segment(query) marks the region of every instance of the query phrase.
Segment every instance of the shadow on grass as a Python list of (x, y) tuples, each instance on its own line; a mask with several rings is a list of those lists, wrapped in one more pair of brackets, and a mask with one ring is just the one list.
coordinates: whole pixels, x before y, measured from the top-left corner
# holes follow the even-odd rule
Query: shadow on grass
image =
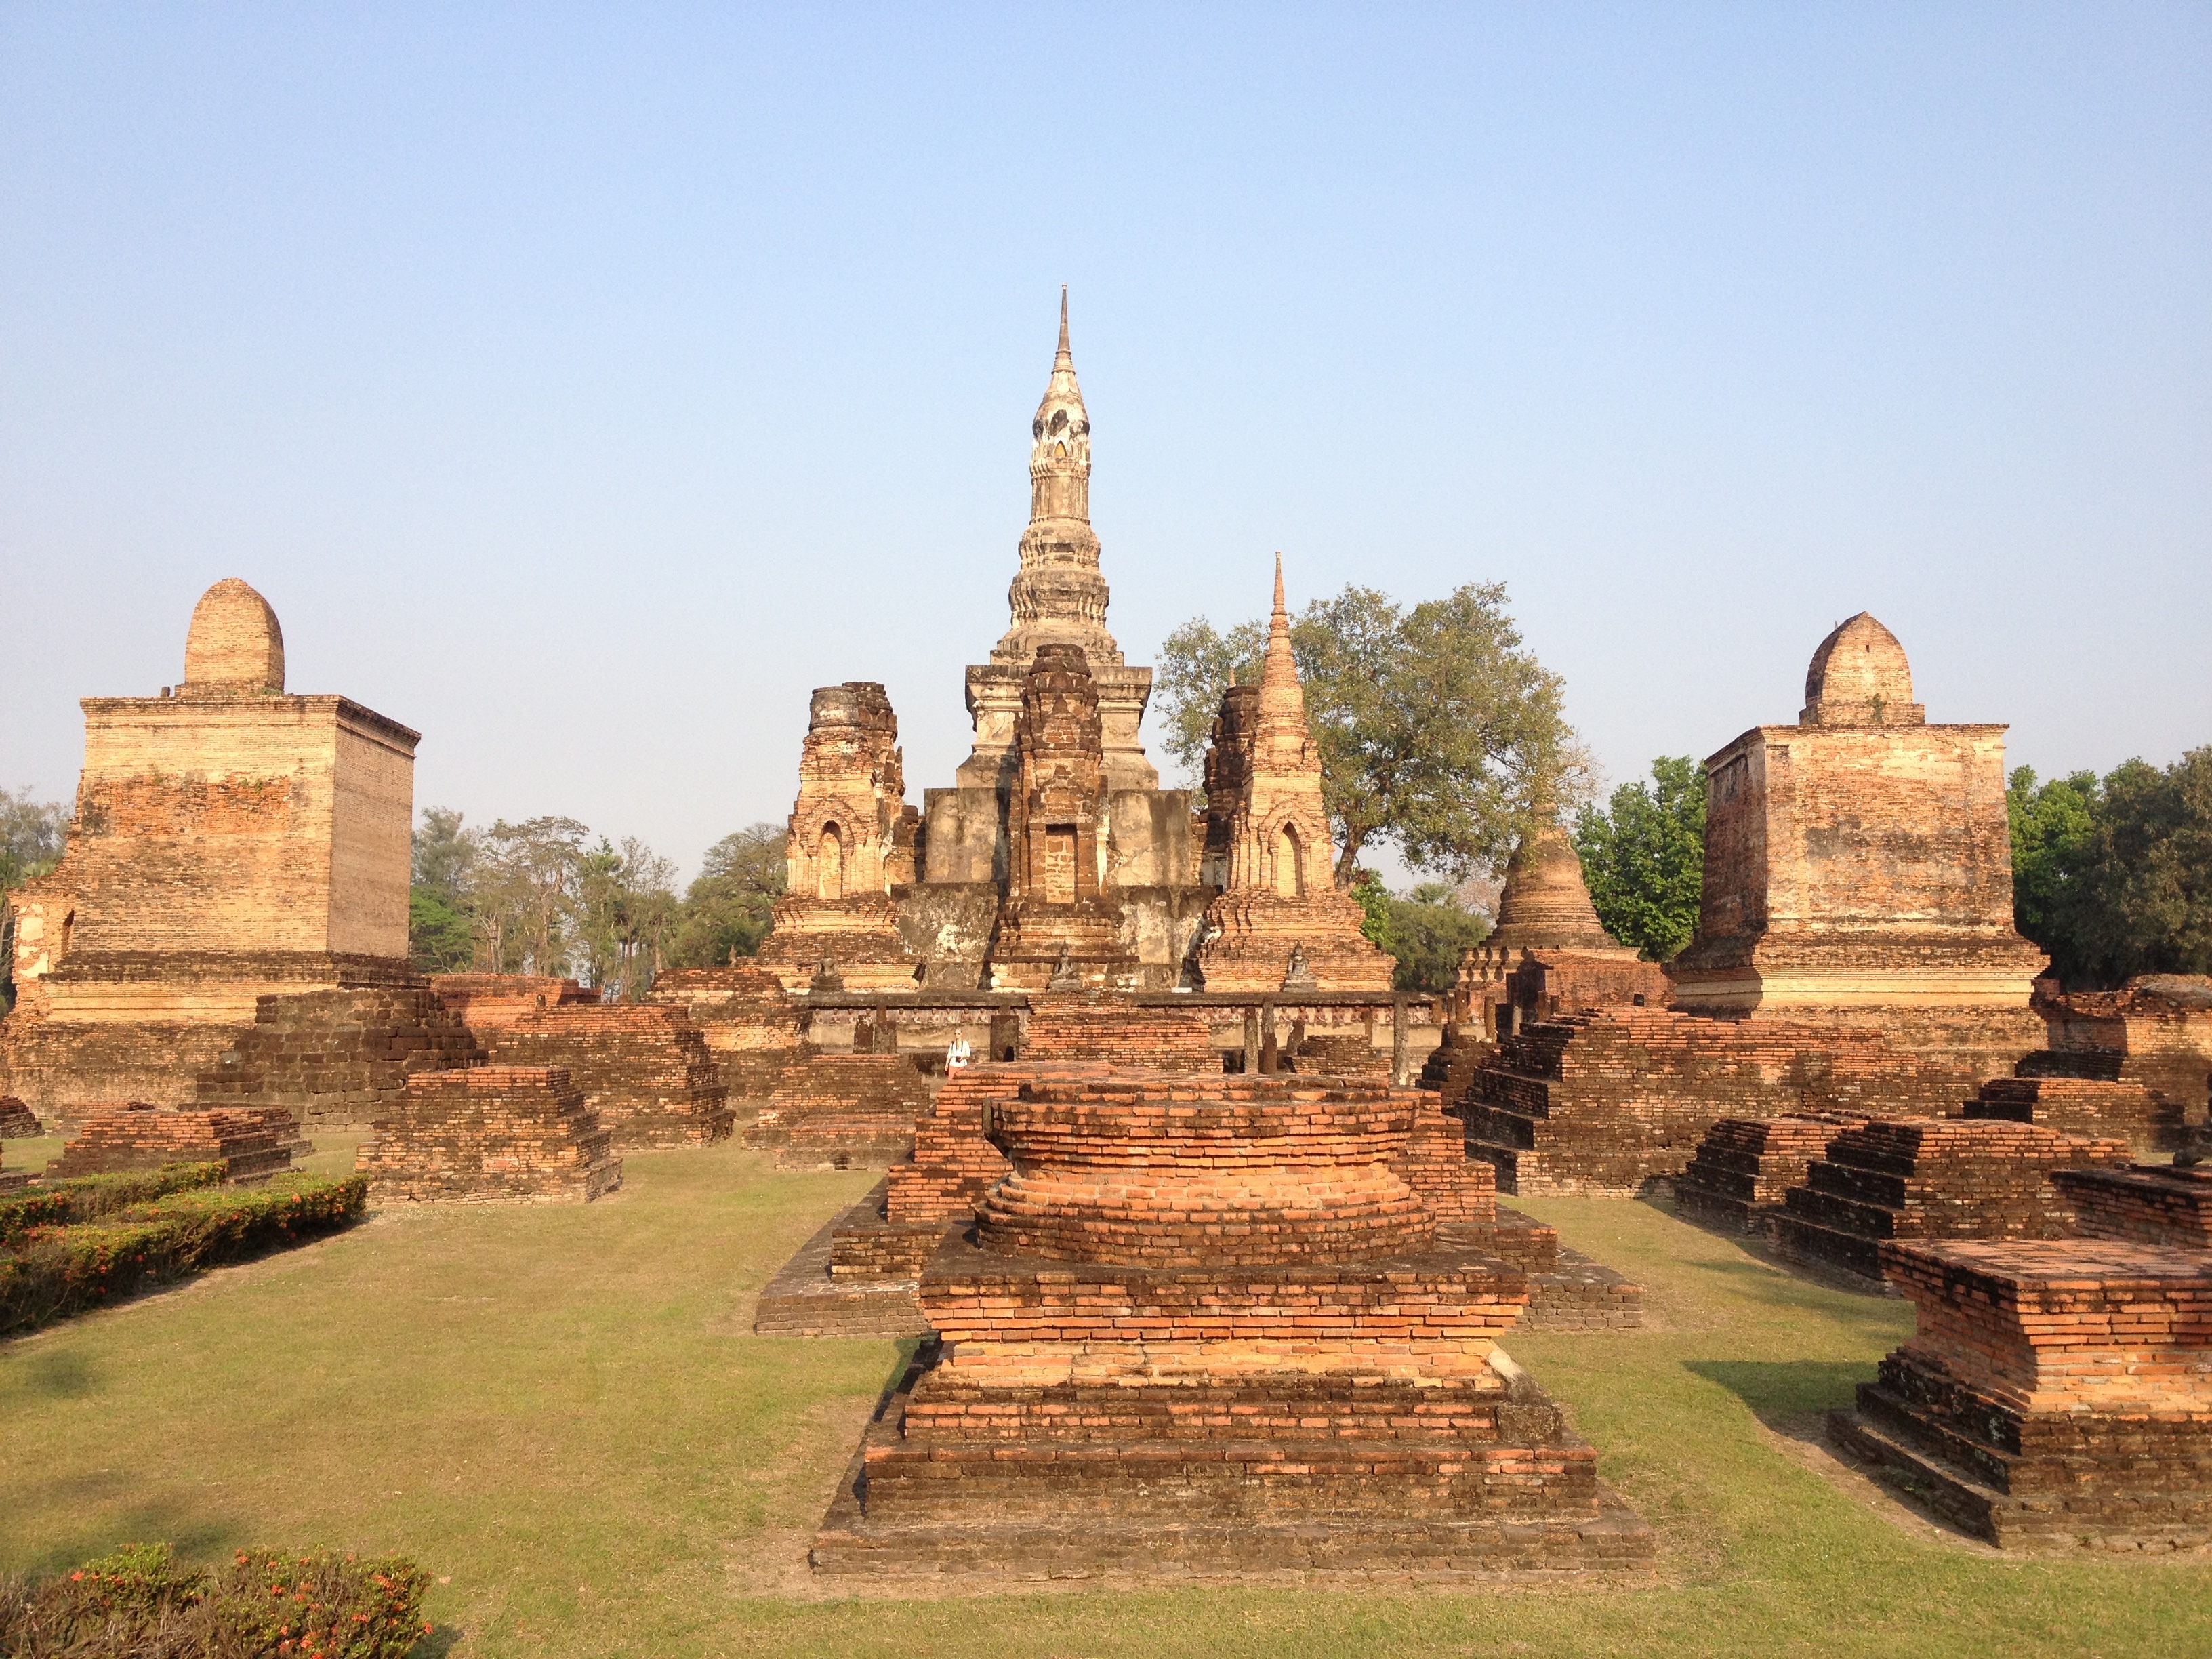
[(1687, 1370), (1738, 1395), (1764, 1425), (1777, 1431), (1794, 1432), (1807, 1418), (1854, 1403), (1856, 1384), (1873, 1380), (1875, 1367), (1869, 1362), (1811, 1360), (1780, 1361), (1693, 1360), (1683, 1362)]
[(444, 1659), (455, 1650), (466, 1636), (466, 1632), (458, 1626), (441, 1625), (430, 1633), (420, 1638), (408, 1651), (406, 1659)]
[[(27, 1402), (33, 1400), (67, 1400), (85, 1398), (100, 1390), (105, 1383), (82, 1354), (67, 1351), (40, 1351), (33, 1349), (9, 1366), (0, 1379), (0, 1405)], [(7, 1353), (6, 1346), (0, 1345), (0, 1356)]]
[[(141, 1502), (104, 1512), (99, 1522), (84, 1524), (45, 1541), (40, 1548), (17, 1559), (25, 1570), (41, 1576), (64, 1572), (125, 1546), (152, 1541), (167, 1541), (184, 1561), (214, 1562), (248, 1543), (245, 1530), (233, 1519), (210, 1516), (173, 1502)], [(90, 1498), (97, 1495), (95, 1481), (80, 1480), (57, 1484), (55, 1490)], [(130, 1484), (116, 1476), (106, 1486)]]

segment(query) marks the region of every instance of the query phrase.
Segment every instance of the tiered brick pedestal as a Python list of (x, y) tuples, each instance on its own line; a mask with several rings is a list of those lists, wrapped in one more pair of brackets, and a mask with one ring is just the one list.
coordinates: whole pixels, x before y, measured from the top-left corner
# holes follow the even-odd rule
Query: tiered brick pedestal
[(2161, 1551), (2212, 1546), (2212, 1253), (2100, 1240), (1885, 1245), (1881, 1266), (1918, 1310), (1915, 1338), (1884, 1359), (1875, 1382), (1859, 1387), (1856, 1411), (1832, 1413), (1831, 1426), (1843, 1446), (1892, 1473), (1917, 1499), (1956, 1524), (2002, 1547)]
[(1967, 1118), (2001, 1119), (2039, 1125), (2062, 1133), (2112, 1138), (2125, 1141), (2138, 1153), (2179, 1150), (2190, 1133), (2182, 1109), (2142, 1084), (2070, 1077), (2021, 1076), (1989, 1080), (1981, 1085), (1977, 1098), (1965, 1103), (1964, 1114)]
[(290, 1167), (295, 1136), (292, 1119), (281, 1109), (172, 1110), (135, 1104), (88, 1112), (80, 1133), (48, 1166), (48, 1176), (57, 1178), (156, 1169), (173, 1163), (225, 1162), (229, 1180), (248, 1182), (263, 1180)]
[(921, 1272), (921, 1302), (943, 1346), (925, 1352), (865, 1442), (815, 1541), (813, 1565), (823, 1573), (1038, 1577), (1129, 1571), (1157, 1577), (1325, 1571), (1432, 1575), (1583, 1571), (1647, 1562), (1651, 1534), (1596, 1481), (1594, 1450), (1567, 1431), (1552, 1402), (1494, 1345), (1526, 1303), (1522, 1275), (1468, 1243), (1397, 1172), (1414, 1130), (1413, 1103), (1381, 1088), (1271, 1077), (1199, 1078), (1100, 1070), (1096, 1075), (1035, 1079), (992, 1113), (1013, 1170), (981, 1196), (973, 1232), (948, 1238)]
[(1830, 1141), (1843, 1129), (1861, 1125), (1867, 1120), (1838, 1115), (1806, 1114), (1772, 1118), (1736, 1117), (1721, 1119), (1701, 1139), (1687, 1169), (1673, 1183), (1679, 1216), (1728, 1232), (1771, 1238), (1789, 1188), (1805, 1182), (1808, 1164), (1823, 1156)]
[(615, 1148), (625, 1151), (710, 1144), (731, 1137), (735, 1121), (718, 1068), (701, 1035), (679, 1009), (650, 1005), (592, 1005), (550, 1007), (477, 1032), (493, 1065), (513, 1067), (550, 1067), (567, 1072), (592, 1111), (611, 1134)]
[(371, 1125), (403, 1099), (410, 1076), (476, 1062), (480, 1050), (468, 1027), (428, 988), (416, 986), (260, 997), (253, 1024), (193, 1083), (201, 1106), (280, 1107), (306, 1130)]
[(767, 1101), (786, 1067), (813, 1053), (805, 1036), (805, 1010), (787, 993), (780, 976), (765, 967), (747, 963), (726, 967), (671, 970), (658, 976), (646, 999), (652, 1004), (681, 1007), (698, 1029), (716, 1060), (733, 1106), (742, 1105), (748, 1113)]
[(40, 1120), (21, 1099), (12, 1097), (0, 1097), (0, 1140), (38, 1138), (44, 1133), (44, 1127)]
[(1874, 1033), (1828, 1027), (1701, 1017), (1631, 1006), (1533, 1023), (1503, 1039), (1480, 1064), (1461, 1101), (1448, 1103), (1468, 1123), (1469, 1151), (1497, 1165), (1501, 1192), (1632, 1195), (1683, 1172), (1707, 1130), (1725, 1115), (1774, 1116), (1808, 1112), (1887, 1115), (1952, 1109), (1962, 1092), (1948, 1072), (1927, 1070), (1913, 1055), (1893, 1051)]
[(483, 1066), (421, 1074), (410, 1079), (404, 1101), (376, 1125), (376, 1138), (359, 1151), (356, 1170), (369, 1177), (371, 1197), (379, 1201), (589, 1201), (620, 1186), (621, 1162), (611, 1151), (611, 1136), (566, 1072), (558, 1068)]
[(2129, 1168), (2061, 1171), (2052, 1180), (2062, 1198), (2075, 1209), (2079, 1233), (2085, 1237), (2212, 1251), (2212, 1166), (2175, 1167), (2137, 1164)]
[(2061, 1135), (2047, 1128), (1998, 1120), (1913, 1119), (1873, 1122), (1838, 1133), (1822, 1157), (1809, 1162), (1805, 1183), (1790, 1188), (1777, 1220), (1776, 1243), (1783, 1255), (1800, 1266), (1878, 1290), (1883, 1288), (1881, 1246), (1887, 1241), (2063, 1238), (2075, 1231), (2075, 1212), (2051, 1182), (2055, 1170), (2125, 1164), (2129, 1153), (2123, 1142)]

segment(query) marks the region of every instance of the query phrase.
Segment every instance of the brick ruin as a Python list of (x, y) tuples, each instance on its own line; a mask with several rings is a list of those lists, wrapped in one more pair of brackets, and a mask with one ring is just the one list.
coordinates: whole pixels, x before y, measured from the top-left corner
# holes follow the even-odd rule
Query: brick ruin
[(584, 989), (575, 980), (552, 976), (481, 973), (454, 973), (428, 975), (428, 983), (445, 1009), (471, 1029), (507, 1025), (527, 1014), (579, 1005), (597, 1005), (601, 1000), (598, 991)]
[(1323, 803), (1321, 753), (1310, 729), (1293, 652), (1278, 555), (1269, 639), (1258, 685), (1231, 685), (1224, 696), (1205, 763), (1206, 806), (1200, 879), (1218, 890), (1207, 907), (1196, 960), (1200, 981), (1213, 991), (1328, 990), (1389, 991), (1395, 963), (1361, 933), (1364, 914), (1357, 900), (1335, 885), (1331, 830)]
[(720, 1066), (722, 1080), (734, 1107), (750, 1110), (767, 1101), (787, 1067), (816, 1052), (808, 1036), (808, 1011), (787, 993), (780, 976), (767, 968), (742, 962), (727, 967), (669, 970), (657, 976), (645, 1000), (650, 1004), (679, 1009), (699, 1031)]
[(356, 1170), (368, 1177), (374, 1201), (588, 1202), (619, 1188), (623, 1166), (612, 1152), (611, 1133), (567, 1072), (558, 1067), (481, 1066), (416, 1074), (375, 1126), (376, 1134), (357, 1154)]
[(0, 1140), (39, 1138), (46, 1133), (42, 1122), (23, 1101), (13, 1097), (0, 1097)]
[(1594, 1450), (1571, 1434), (1542, 1390), (1496, 1347), (1527, 1303), (1526, 1279), (1437, 1215), (1477, 1201), (1471, 1190), (1427, 1195), (1403, 1176), (1419, 1109), (1413, 1093), (1349, 1082), (1073, 1066), (988, 1101), (991, 1127), (1011, 1168), (975, 1200), (972, 1236), (949, 1235), (920, 1271), (920, 1304), (937, 1332), (866, 1439), (816, 1540), (811, 1560), (824, 1573), (1070, 1576), (1119, 1571), (1193, 1575), (1319, 1568), (1455, 1575), (1633, 1566), (1649, 1559), (1651, 1534), (1596, 1480)]
[(1804, 1185), (1809, 1164), (1824, 1157), (1829, 1144), (1843, 1128), (1863, 1127), (1868, 1120), (1831, 1114), (1806, 1114), (1771, 1117), (1731, 1117), (1721, 1119), (1701, 1139), (1688, 1166), (1671, 1184), (1679, 1215), (1722, 1231), (1772, 1240), (1790, 1188)]
[(141, 1103), (88, 1111), (78, 1133), (47, 1166), (46, 1176), (56, 1178), (159, 1169), (169, 1164), (219, 1162), (226, 1164), (226, 1178), (236, 1182), (260, 1182), (290, 1168), (297, 1141), (290, 1116), (280, 1109), (166, 1109)]
[(2015, 932), (2002, 725), (1930, 725), (1913, 697), (1910, 666), (1893, 635), (1863, 612), (1836, 628), (1814, 655), (1798, 725), (1756, 726), (1708, 759), (1708, 810), (1702, 911), (1697, 939), (1668, 968), (1677, 1009), (1758, 1022), (1772, 1018), (1880, 1030), (1893, 1046), (1954, 1070), (1966, 1085), (2011, 1073), (2016, 1060), (2043, 1045), (2044, 1028), (2029, 1005), (2043, 954)]
[(740, 1143), (750, 1149), (773, 1151), (781, 1168), (887, 1168), (912, 1154), (917, 1123), (930, 1112), (933, 1080), (907, 1057), (897, 1054), (816, 1054), (786, 1065), (756, 1118), (740, 1133)]
[(1970, 1120), (2000, 1120), (2032, 1123), (2069, 1134), (2108, 1137), (2124, 1141), (2138, 1153), (2179, 1150), (2190, 1131), (2181, 1110), (2142, 1085), (2065, 1077), (2033, 1076), (1991, 1079), (1982, 1085), (1976, 1097), (1964, 1103), (1963, 1115)]
[(2070, 1079), (2122, 1085), (2145, 1091), (2157, 1104), (2160, 1149), (2172, 1149), (2206, 1121), (2208, 1095), (2212, 1095), (2212, 976), (2145, 975), (2131, 979), (2118, 992), (2060, 994), (2040, 984), (2037, 1006), (2046, 1024), (2048, 1047), (2021, 1060), (2014, 1070), (2021, 1078)]
[(1785, 1117), (1805, 1113), (1886, 1117), (1939, 1112), (1957, 1103), (1956, 1076), (1945, 1067), (1930, 1075), (1920, 1056), (1896, 1052), (1876, 1033), (1854, 1028), (1803, 1026), (1778, 1020), (1724, 1020), (1629, 1005), (1529, 1023), (1479, 1056), (1462, 1095), (1447, 1106), (1467, 1122), (1470, 1152), (1497, 1165), (1500, 1191), (1629, 1196), (1671, 1181), (1689, 1165), (1706, 1133), (1724, 1117)]
[(2062, 1197), (2077, 1213), (2077, 1231), (2083, 1237), (2212, 1251), (2212, 1167), (2137, 1164), (2125, 1168), (2079, 1169), (2055, 1172), (2052, 1179)]
[(562, 1070), (582, 1093), (586, 1104), (610, 1132), (616, 1147), (625, 1152), (712, 1143), (730, 1138), (735, 1123), (720, 1072), (702, 1036), (680, 1008), (653, 1004), (589, 1004), (546, 1008), (476, 1032), (490, 1065), (501, 1067), (542, 1067)]
[(287, 693), (282, 629), (263, 597), (235, 578), (216, 584), (198, 602), (187, 638), (184, 681), (153, 697), (86, 697), (86, 754), (64, 857), (56, 868), (14, 894), (13, 968), (20, 1000), (0, 1027), (0, 1082), (44, 1115), (68, 1121), (93, 1103), (129, 1097), (179, 1105), (191, 1097), (192, 1079), (234, 1045), (263, 996), (415, 984), (405, 958), (415, 732), (343, 696)]
[(203, 1106), (281, 1107), (306, 1130), (368, 1127), (404, 1096), (410, 1079), (420, 1073), (480, 1064), (482, 1053), (470, 1030), (430, 988), (417, 986), (363, 991), (335, 991), (259, 998), (254, 1024), (240, 1030), (233, 1045), (193, 1079), (194, 1099)]
[(2212, 1251), (2124, 1238), (2083, 1237), (2060, 1241), (1884, 1243), (1880, 1267), (1917, 1309), (1916, 1334), (1882, 1361), (1875, 1381), (1858, 1387), (1856, 1410), (1831, 1413), (1831, 1430), (1843, 1447), (1895, 1476), (1917, 1500), (1968, 1531), (2006, 1548), (2164, 1552), (2212, 1544)]
[(902, 939), (891, 891), (915, 881), (919, 815), (906, 804), (896, 720), (882, 684), (854, 682), (814, 690), (801, 759), (799, 792), (787, 825), (786, 895), (774, 905), (772, 930), (757, 958), (793, 991), (805, 991), (823, 963), (832, 963), (844, 989), (910, 989), (917, 983), (918, 961)]
[(2045, 1240), (2069, 1237), (2077, 1228), (2075, 1208), (2054, 1181), (2061, 1170), (2125, 1165), (2130, 1156), (2125, 1142), (2067, 1135), (2025, 1123), (1946, 1118), (1875, 1121), (1838, 1132), (1820, 1156), (1809, 1160), (1803, 1182), (1790, 1188), (1775, 1222), (1775, 1243), (1785, 1259), (1817, 1273), (1879, 1290), (1882, 1285), (1882, 1246), (1890, 1241), (2023, 1239)]

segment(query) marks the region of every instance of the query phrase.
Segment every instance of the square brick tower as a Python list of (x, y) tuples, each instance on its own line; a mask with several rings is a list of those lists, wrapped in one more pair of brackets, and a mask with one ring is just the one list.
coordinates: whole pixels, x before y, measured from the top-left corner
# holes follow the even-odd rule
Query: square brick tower
[(227, 1046), (237, 1026), (252, 1022), (262, 994), (413, 983), (406, 957), (415, 732), (340, 696), (287, 693), (282, 630), (267, 601), (244, 581), (230, 578), (210, 587), (197, 605), (187, 638), (184, 683), (154, 697), (86, 697), (86, 756), (64, 860), (16, 895), (12, 948), (19, 1005), (6, 1022), (4, 1054), (17, 1091), (42, 1098), (182, 1100), (192, 1073)]
[(1806, 1019), (1878, 1028), (1899, 1048), (1952, 1061), (1976, 1079), (2009, 1074), (2016, 1060), (2043, 1045), (2043, 1026), (2029, 1003), (2045, 956), (2014, 930), (2002, 725), (1929, 725), (1914, 696), (1908, 660), (1893, 635), (1863, 612), (1835, 629), (1813, 657), (1798, 725), (1756, 726), (1711, 757), (1702, 915), (1698, 938), (1671, 967), (1676, 1007), (1702, 1013)]

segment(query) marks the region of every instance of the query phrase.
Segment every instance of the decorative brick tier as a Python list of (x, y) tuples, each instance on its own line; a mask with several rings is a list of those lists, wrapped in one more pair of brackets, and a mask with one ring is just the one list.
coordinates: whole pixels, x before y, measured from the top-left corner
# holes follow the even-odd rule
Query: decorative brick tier
[(380, 1201), (589, 1201), (620, 1187), (622, 1164), (611, 1150), (611, 1135), (566, 1071), (556, 1067), (481, 1066), (420, 1074), (410, 1079), (403, 1101), (376, 1124), (376, 1138), (361, 1147), (356, 1169), (370, 1178), (371, 1197)]
[(1872, 1116), (1948, 1110), (1963, 1094), (1953, 1073), (1890, 1049), (1877, 1034), (1832, 1027), (1709, 1018), (1633, 1006), (1610, 1008), (1530, 1024), (1500, 1041), (1479, 1066), (1461, 1102), (1447, 1103), (1468, 1123), (1469, 1152), (1496, 1164), (1501, 1192), (1632, 1195), (1682, 1173), (1706, 1132), (1723, 1116), (1780, 1116), (1809, 1111)]
[(1875, 1381), (1858, 1388), (1856, 1412), (1831, 1414), (1839, 1441), (1899, 1478), (1908, 1492), (1946, 1518), (2003, 1547), (2168, 1550), (2212, 1545), (2212, 1253), (2103, 1240), (1885, 1245), (1881, 1263), (1898, 1289), (1917, 1305), (1916, 1335), (1883, 1361)]
[(2100, 1136), (2124, 1139), (2138, 1153), (2177, 1150), (2185, 1142), (2189, 1133), (2182, 1109), (2142, 1084), (2072, 1077), (2022, 1076), (1990, 1080), (1981, 1085), (1977, 1098), (1966, 1103), (1963, 1114), (1968, 1118), (2002, 1119), (2039, 1125), (2066, 1133)]
[(1187, 1016), (1138, 1006), (1108, 994), (1042, 994), (1033, 995), (1019, 1058), (1030, 1064), (1063, 1062), (1105, 1063), (1203, 1075), (1219, 1075), (1223, 1066), (1205, 1022)]
[(404, 1099), (409, 1078), (419, 1073), (478, 1063), (482, 1054), (470, 1029), (429, 989), (417, 986), (263, 996), (258, 1002), (255, 1021), (210, 1067), (199, 1073), (192, 1086), (198, 1103), (207, 1106), (281, 1107), (307, 1129), (369, 1126)]
[(1849, 1276), (1875, 1289), (1882, 1285), (1881, 1247), (1887, 1240), (2062, 1239), (2075, 1231), (2075, 1209), (2051, 1183), (2055, 1170), (2124, 1165), (2130, 1156), (2124, 1142), (2062, 1135), (2050, 1129), (2002, 1120), (1914, 1119), (1875, 1121), (1837, 1133), (1822, 1157), (1808, 1163), (1805, 1183), (1790, 1188), (1777, 1220), (1776, 1242), (1784, 1256), (1810, 1269)]
[(2053, 1175), (2054, 1187), (2077, 1213), (2077, 1230), (2083, 1237), (2201, 1250), (2212, 1250), (2212, 1168), (2136, 1164), (2129, 1168), (2061, 1171)]
[(225, 1162), (231, 1181), (261, 1181), (291, 1166), (295, 1133), (290, 1115), (280, 1109), (166, 1109), (136, 1103), (89, 1111), (79, 1133), (46, 1168), (52, 1178), (156, 1169), (173, 1163)]
[(815, 1542), (813, 1565), (823, 1572), (1059, 1577), (1121, 1571), (1193, 1576), (1317, 1568), (1450, 1575), (1632, 1566), (1649, 1559), (1651, 1534), (1596, 1481), (1594, 1450), (1571, 1433), (1546, 1395), (1495, 1347), (1528, 1299), (1523, 1275), (1439, 1224), (1395, 1166), (1420, 1163), (1415, 1093), (1277, 1078), (1054, 1070), (990, 1104), (991, 1126), (1014, 1167), (979, 1200), (975, 1230), (948, 1232), (921, 1269), (919, 1301), (942, 1346), (926, 1350), (864, 1444)]
[(611, 1134), (615, 1148), (623, 1151), (710, 1144), (730, 1137), (735, 1121), (718, 1068), (702, 1036), (680, 1009), (647, 1005), (577, 1005), (521, 1016), (511, 1024), (480, 1031), (491, 1063), (501, 1066), (550, 1067), (567, 1072), (592, 1111)]
[(40, 1121), (21, 1100), (14, 1097), (0, 1097), (0, 1140), (38, 1138), (45, 1133)]
[(1868, 1120), (1838, 1115), (1802, 1114), (1774, 1118), (1724, 1118), (1706, 1133), (1686, 1170), (1673, 1182), (1678, 1215), (1731, 1232), (1771, 1237), (1789, 1188), (1804, 1183), (1808, 1163), (1821, 1157), (1830, 1142), (1841, 1129), (1859, 1126)]
[(881, 1168), (894, 1164), (912, 1152), (918, 1122), (930, 1109), (933, 1082), (909, 1057), (893, 1054), (820, 1054), (784, 1067), (767, 1104), (739, 1136), (745, 1147), (775, 1152), (780, 1168)]

